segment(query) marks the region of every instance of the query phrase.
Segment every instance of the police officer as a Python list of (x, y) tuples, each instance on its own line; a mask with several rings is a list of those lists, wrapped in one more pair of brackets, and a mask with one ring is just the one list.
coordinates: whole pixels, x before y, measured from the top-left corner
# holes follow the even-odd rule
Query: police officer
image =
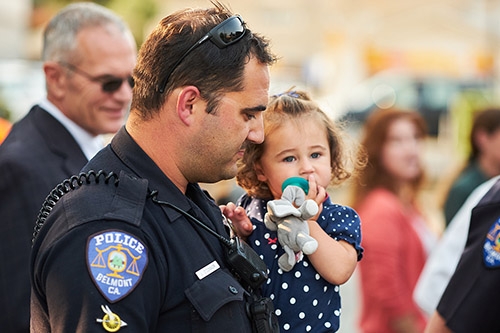
[(500, 291), (500, 179), (491, 188), (472, 211), (469, 233), (466, 245), (458, 266), (447, 287), (437, 307), (426, 328), (426, 333), (457, 332), (500, 332), (500, 321), (498, 320)]
[(125, 126), (119, 131), (110, 144), (88, 163), (80, 176), (71, 178), (52, 191), (38, 218), (31, 260), (32, 284), (32, 331), (115, 332), (123, 328), (130, 332), (250, 332), (252, 326), (246, 310), (247, 293), (229, 268), (225, 256), (225, 246), (218, 236), (229, 237), (223, 225), (220, 210), (210, 197), (199, 187), (198, 182), (213, 182), (234, 177), (237, 170), (236, 163), (242, 156), (246, 141), (258, 143), (263, 141), (262, 113), (268, 101), (269, 67), (275, 60), (269, 49), (267, 40), (249, 30), (240, 16), (234, 15), (223, 5), (214, 2), (214, 8), (181, 10), (164, 18), (152, 32), (140, 49), (134, 76), (135, 82), (130, 115)]

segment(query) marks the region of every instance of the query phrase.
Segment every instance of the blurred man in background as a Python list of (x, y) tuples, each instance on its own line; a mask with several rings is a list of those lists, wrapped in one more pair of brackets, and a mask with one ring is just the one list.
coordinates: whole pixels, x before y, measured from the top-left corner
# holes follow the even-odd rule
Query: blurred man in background
[(500, 235), (500, 180), (497, 179), (472, 210), (470, 217), (470, 226), (468, 230), (466, 245), (457, 266), (444, 291), (435, 311), (431, 317), (424, 333), (441, 333), (500, 332), (500, 322), (498, 318), (498, 300), (500, 296), (500, 288), (498, 282), (500, 278), (500, 249), (498, 242)]
[(81, 169), (105, 144), (102, 135), (114, 133), (122, 126), (131, 101), (133, 81), (131, 76), (136, 60), (137, 47), (129, 28), (124, 21), (108, 9), (92, 3), (74, 3), (61, 10), (49, 23), (44, 32), (42, 59), (47, 91), (46, 98), (32, 108), (28, 114), (13, 126), (10, 133), (0, 147), (0, 217), (0, 260), (2, 267), (0, 275), (0, 329), (5, 332), (29, 332), (30, 283), (29, 278), (29, 259), (34, 223), (44, 200), (53, 187)]
[(454, 181), (450, 188), (445, 201), (444, 208), (445, 221), (447, 226), (468, 197), (475, 188), (489, 179), (500, 174), (500, 108), (491, 107), (475, 113), (470, 136), (470, 144), (471, 150), (466, 164)]

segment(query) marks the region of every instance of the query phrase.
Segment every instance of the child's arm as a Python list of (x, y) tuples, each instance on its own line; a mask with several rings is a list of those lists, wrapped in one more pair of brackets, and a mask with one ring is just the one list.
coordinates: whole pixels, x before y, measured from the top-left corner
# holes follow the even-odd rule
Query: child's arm
[(222, 214), (232, 222), (232, 226), (231, 228), (236, 235), (243, 239), (249, 236), (253, 230), (252, 224), (246, 213), (244, 208), (240, 206), (236, 206), (234, 203), (230, 202), (226, 205), (221, 205), (220, 207)]
[(323, 230), (316, 221), (321, 213), (323, 201), (326, 199), (327, 193), (324, 187), (317, 185), (314, 176), (309, 176), (309, 192), (306, 198), (315, 200), (320, 209), (317, 215), (308, 221), (310, 231), (310, 235), (318, 241), (318, 249), (312, 254), (307, 256), (317, 271), (324, 279), (333, 284), (340, 285), (348, 281), (357, 265), (357, 253), (354, 246), (343, 240), (337, 241)]
[(308, 220), (310, 235), (318, 241), (318, 248), (314, 253), (308, 256), (309, 259), (317, 271), (324, 279), (333, 284), (340, 285), (348, 281), (357, 265), (357, 253), (354, 246), (343, 240), (337, 241), (334, 239), (323, 230), (315, 220)]

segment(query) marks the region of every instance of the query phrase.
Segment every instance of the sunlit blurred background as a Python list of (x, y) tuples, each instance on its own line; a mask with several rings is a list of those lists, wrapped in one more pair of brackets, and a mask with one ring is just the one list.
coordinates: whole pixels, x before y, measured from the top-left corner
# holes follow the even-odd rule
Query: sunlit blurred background
[[(331, 116), (346, 124), (348, 132), (355, 139), (361, 124), (373, 108), (397, 106), (420, 111), (427, 121), (430, 135), (426, 159), (429, 173), (428, 200), (429, 214), (434, 216), (439, 230), (439, 209), (435, 205), (440, 183), (454, 173), (468, 152), (467, 138), (473, 112), (483, 106), (499, 103), (500, 53), (500, 0), (436, 0), (432, 1), (402, 0), (285, 0), (221, 0), (242, 16), (252, 30), (270, 37), (274, 52), (280, 56), (280, 61), (272, 69), (271, 93), (277, 93), (293, 86), (310, 91), (313, 96)], [(0, 0), (0, 116), (15, 122), (44, 94), (44, 83), (40, 60), (42, 31), (46, 23), (59, 8), (73, 1), (55, 0)], [(210, 6), (209, 0), (101, 0), (96, 2), (115, 10), (130, 24), (139, 45), (152, 28), (163, 16), (183, 7)], [(357, 295), (355, 279), (343, 288), (343, 314), (340, 332), (356, 332)], [(206, 186), (216, 198), (231, 198), (232, 191), (239, 193), (233, 181)], [(342, 202), (345, 187), (330, 189), (333, 198)]]

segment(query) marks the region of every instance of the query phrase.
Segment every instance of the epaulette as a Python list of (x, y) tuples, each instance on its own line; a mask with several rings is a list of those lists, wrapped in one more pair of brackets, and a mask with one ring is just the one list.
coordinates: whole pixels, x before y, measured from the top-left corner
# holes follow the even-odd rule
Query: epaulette
[(56, 205), (59, 200), (66, 217), (68, 229), (78, 225), (98, 219), (103, 220), (119, 220), (135, 225), (140, 225), (144, 208), (148, 193), (148, 180), (132, 176), (123, 171), (117, 176), (114, 172), (96, 171), (91, 170), (71, 177), (59, 184), (50, 192), (42, 206), (36, 222), (33, 237), (34, 239), (54, 208), (59, 209)]

